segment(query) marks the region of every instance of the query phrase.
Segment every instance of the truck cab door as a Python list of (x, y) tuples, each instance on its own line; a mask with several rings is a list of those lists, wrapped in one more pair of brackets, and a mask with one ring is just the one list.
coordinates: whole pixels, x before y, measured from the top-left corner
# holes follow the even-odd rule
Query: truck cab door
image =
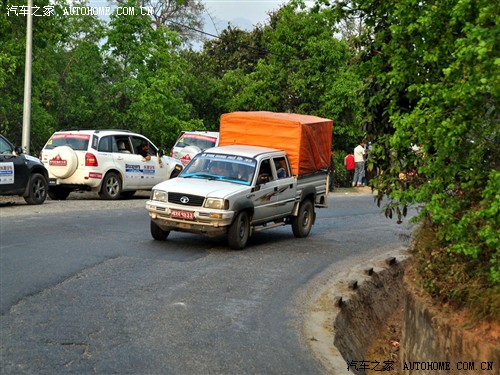
[(277, 216), (276, 204), (277, 202), (278, 182), (274, 177), (271, 165), (271, 159), (263, 159), (259, 167), (256, 178), (255, 189), (254, 213), (253, 220), (255, 223), (268, 221), (271, 218)]
[(293, 177), (288, 159), (284, 155), (279, 157), (274, 157), (271, 164), (274, 168), (273, 169), (277, 183), (276, 206), (276, 213), (281, 216), (292, 212), (294, 206), (296, 195), (296, 190), (294, 185), (296, 184), (295, 178)]

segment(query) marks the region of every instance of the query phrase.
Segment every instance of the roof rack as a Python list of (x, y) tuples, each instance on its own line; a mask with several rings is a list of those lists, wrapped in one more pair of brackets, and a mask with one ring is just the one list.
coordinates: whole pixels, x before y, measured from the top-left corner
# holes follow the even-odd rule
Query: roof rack
[(130, 133), (136, 133), (132, 131), (127, 129), (99, 129), (94, 131), (97, 133), (99, 133), (101, 131), (114, 131)]
[(134, 133), (133, 131), (125, 129), (61, 129), (56, 132), (73, 131), (92, 131), (96, 133), (98, 133), (102, 131), (117, 131), (121, 132)]

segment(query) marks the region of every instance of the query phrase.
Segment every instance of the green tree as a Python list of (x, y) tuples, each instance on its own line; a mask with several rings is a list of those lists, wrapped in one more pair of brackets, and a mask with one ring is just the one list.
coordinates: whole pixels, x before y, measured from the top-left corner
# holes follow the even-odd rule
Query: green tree
[(383, 171), (375, 185), (379, 192), (379, 200), (387, 194), (393, 201), (385, 210), (390, 217), (394, 211), (400, 219), (407, 204), (424, 203), (419, 218), (436, 233), (437, 249), (422, 258), (422, 269), (429, 291), (445, 300), (474, 307), (481, 300), (480, 308), (485, 315), (498, 318), (500, 269), (499, 259), (500, 237), (498, 208), (499, 174), (499, 122), (497, 112), (500, 94), (500, 52), (497, 45), (500, 35), (500, 4), (487, 1), (450, 0), (443, 2), (428, 1), (416, 2), (410, 0), (379, 2), (361, 0), (348, 3), (339, 2), (335, 9), (339, 16), (362, 16), (366, 25), (359, 68), (360, 74), (364, 79), (365, 126), (375, 144), (372, 164)]
[[(109, 84), (105, 79), (104, 58), (100, 45), (107, 29), (104, 22), (95, 15), (81, 14), (64, 17), (66, 22), (61, 40), (52, 50), (53, 55), (58, 56), (58, 64), (56, 68), (58, 76), (58, 87), (59, 95), (55, 99), (51, 111), (55, 119), (58, 128), (71, 129), (97, 129), (108, 128), (110, 120), (107, 101), (105, 99)], [(74, 3), (73, 6), (86, 7), (86, 1), (78, 4)]]
[(210, 62), (207, 67), (209, 72), (213, 75), (220, 78), (227, 72), (239, 69), (248, 74), (254, 71), (259, 60), (267, 57), (268, 52), (262, 42), (262, 29), (258, 26), (251, 31), (245, 31), (230, 25), (221, 32), (218, 38), (205, 42), (203, 48), (203, 54)]
[(206, 10), (202, 1), (198, 0), (138, 0), (131, 2), (128, 0), (118, 0), (117, 3), (121, 6), (135, 6), (139, 8), (142, 13), (150, 12), (151, 22), (154, 29), (164, 26), (167, 26), (172, 31), (176, 32), (180, 37), (182, 41), (188, 44), (194, 41), (201, 41), (205, 39), (198, 31), (203, 29), (203, 14)]
[[(181, 51), (181, 56), (186, 62), (186, 74), (184, 82), (184, 86), (186, 91), (186, 101), (193, 106), (193, 118), (203, 119), (204, 126), (207, 130), (218, 131), (219, 125), (220, 115), (225, 112), (224, 105), (225, 100), (219, 100), (221, 92), (220, 89), (220, 79), (213, 71), (212, 60), (207, 57), (207, 53), (203, 50), (202, 52), (190, 50)], [(202, 129), (186, 129), (184, 130), (204, 130)], [(218, 106), (222, 102), (222, 107)]]
[(222, 31), (219, 38), (205, 42), (202, 51), (185, 51), (181, 53), (188, 63), (187, 68), (191, 78), (188, 85), (188, 101), (192, 103), (196, 115), (203, 119), (207, 129), (218, 130), (220, 114), (234, 110), (244, 110), (243, 106), (238, 108), (230, 103), (234, 95), (239, 95), (239, 89), (247, 79), (247, 75), (255, 70), (260, 60), (266, 58), (267, 52), (262, 45), (262, 28), (256, 27), (252, 32), (244, 31), (230, 26)]
[(241, 93), (232, 100), (240, 107), (312, 114), (333, 119), (335, 123), (334, 128), (334, 147), (343, 150), (348, 144), (355, 144), (362, 135), (359, 115), (360, 111), (360, 104), (358, 92), (361, 82), (350, 65), (351, 55), (347, 44), (335, 37), (335, 26), (330, 9), (306, 9), (304, 1), (292, 1), (272, 15), (269, 25), (264, 28), (263, 45), (268, 52), (266, 60), (261, 60), (254, 72), (250, 73), (247, 82), (243, 83)]
[[(50, 16), (33, 17), (32, 70), (31, 124), (32, 132), (30, 148), (35, 154), (47, 140), (56, 124), (53, 108), (56, 99), (60, 94), (58, 80), (57, 68), (60, 64), (60, 56), (53, 52), (64, 36), (64, 30), (67, 20), (62, 14), (62, 5), (66, 4), (60, 1), (52, 2), (42, 1), (36, 4), (41, 11), (47, 6), (54, 6), (54, 13)], [(1, 131), (16, 144), (20, 144), (22, 136), (24, 85), (24, 80), (26, 41), (26, 15), (23, 7), (26, 4), (15, 0), (0, 4), (0, 45), (2, 46), (0, 54), (0, 123)]]
[(105, 47), (109, 55), (107, 64), (108, 78), (112, 84), (111, 97), (115, 99), (111, 102), (112, 116), (117, 127), (138, 131), (148, 136), (156, 143), (163, 146), (173, 144), (180, 131), (197, 125), (203, 127), (202, 122), (193, 118), (193, 107), (185, 101), (186, 94), (185, 81), (187, 76), (185, 60), (181, 56), (180, 51), (181, 41), (176, 33), (170, 31), (164, 26), (152, 29), (149, 17), (138, 12), (133, 16), (124, 16), (112, 15), (109, 25), (108, 40)]

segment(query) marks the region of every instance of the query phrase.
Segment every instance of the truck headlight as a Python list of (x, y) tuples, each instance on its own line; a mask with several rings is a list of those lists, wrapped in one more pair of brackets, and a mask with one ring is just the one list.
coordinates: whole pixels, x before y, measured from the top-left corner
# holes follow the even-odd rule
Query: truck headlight
[(225, 200), (220, 198), (207, 198), (204, 205), (205, 208), (216, 209), (227, 209)]
[(158, 190), (152, 190), (151, 195), (151, 200), (166, 202), (168, 201), (168, 195), (166, 191)]

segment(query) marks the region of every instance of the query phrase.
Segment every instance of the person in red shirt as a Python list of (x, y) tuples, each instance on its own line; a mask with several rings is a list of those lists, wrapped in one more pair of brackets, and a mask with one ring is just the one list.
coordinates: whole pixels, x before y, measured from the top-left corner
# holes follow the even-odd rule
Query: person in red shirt
[(352, 181), (354, 176), (355, 166), (355, 164), (354, 155), (348, 151), (346, 156), (344, 159), (344, 163), (347, 173), (347, 179), (348, 181)]

